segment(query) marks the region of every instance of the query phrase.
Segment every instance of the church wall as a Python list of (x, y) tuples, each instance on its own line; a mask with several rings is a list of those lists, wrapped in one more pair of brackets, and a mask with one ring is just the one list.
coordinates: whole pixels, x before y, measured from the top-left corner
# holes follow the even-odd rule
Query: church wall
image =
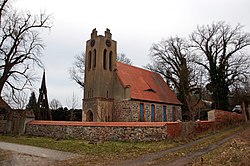
[(126, 100), (122, 100), (124, 101), (115, 101), (114, 103), (113, 120), (113, 121), (120, 122), (137, 122), (138, 120), (138, 111), (139, 107), (138, 102), (134, 101)]
[(93, 99), (84, 100), (83, 105), (83, 117), (82, 121), (89, 121), (87, 114), (88, 111), (91, 111), (93, 114), (93, 121), (98, 122), (103, 122), (112, 121), (112, 116), (113, 104), (113, 100), (109, 99), (99, 98), (91, 98)]
[(114, 78), (113, 82), (114, 80), (113, 93), (113, 98), (115, 98), (117, 100), (121, 100), (126, 98), (126, 95), (123, 87), (116, 73)]
[[(166, 106), (166, 120), (169, 122), (180, 120), (182, 120), (181, 112), (181, 108), (180, 106), (172, 105), (168, 105), (164, 104), (147, 102), (143, 101), (128, 100), (125, 100), (121, 101), (115, 101), (114, 105), (113, 116), (113, 121), (122, 122), (135, 122), (140, 121), (140, 103), (144, 103), (144, 121), (147, 122), (151, 122), (151, 104), (155, 105), (155, 109), (154, 120), (156, 122), (162, 122), (164, 121), (163, 112), (163, 106)], [(173, 109), (175, 110), (173, 115)]]
[(103, 100), (99, 99), (98, 102), (98, 106), (97, 104), (98, 110), (98, 114), (101, 120), (99, 121), (104, 122), (108, 122), (112, 121), (113, 116), (112, 118), (113, 102), (113, 100)]
[(97, 121), (98, 119), (96, 117), (97, 113), (98, 115), (97, 108), (97, 103), (95, 99), (87, 99), (89, 100), (84, 100), (83, 103), (83, 108), (82, 117), (83, 117), (82, 121), (87, 121), (87, 119), (86, 115), (87, 111), (90, 111), (88, 110), (92, 111), (93, 115), (93, 121)]

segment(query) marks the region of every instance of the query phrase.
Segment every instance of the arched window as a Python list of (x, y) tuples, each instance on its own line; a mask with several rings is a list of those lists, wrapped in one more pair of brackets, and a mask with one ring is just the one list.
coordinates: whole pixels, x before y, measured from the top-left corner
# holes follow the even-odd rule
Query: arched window
[(91, 60), (92, 62), (91, 57), (91, 51), (89, 51), (89, 55), (87, 56), (89, 56), (88, 61), (88, 69), (91, 69)]
[(163, 106), (163, 121), (166, 122), (167, 122), (167, 117), (166, 106)]
[(106, 71), (106, 63), (107, 59), (106, 61), (107, 57), (107, 50), (105, 49), (103, 53), (103, 67)]
[(155, 120), (155, 105), (153, 103), (151, 106), (151, 122), (154, 122)]
[(96, 49), (94, 49), (94, 68), (96, 68)]
[(91, 110), (87, 110), (89, 111), (86, 113), (86, 121), (89, 122), (93, 122), (93, 114)]
[(109, 70), (112, 71), (112, 51), (110, 51), (109, 56)]
[(142, 103), (140, 103), (140, 121), (143, 122), (144, 120), (144, 104)]

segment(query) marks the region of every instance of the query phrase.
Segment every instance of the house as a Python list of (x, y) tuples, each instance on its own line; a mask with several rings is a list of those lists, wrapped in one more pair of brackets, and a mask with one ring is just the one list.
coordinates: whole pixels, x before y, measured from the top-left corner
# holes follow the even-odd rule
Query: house
[(32, 110), (26, 110), (16, 109), (12, 109), (0, 96), (0, 133), (17, 134), (23, 134), (25, 130), (25, 127), (28, 122), (29, 121), (34, 120), (34, 115)]
[(117, 57), (117, 42), (113, 40), (109, 29), (106, 30), (104, 36), (98, 35), (96, 29), (93, 29), (91, 35), (91, 39), (86, 42), (86, 52), (85, 67), (84, 88), (83, 113), (82, 121), (87, 121), (108, 122), (106, 121), (125, 122), (132, 122), (143, 121), (150, 122), (172, 121), (181, 120), (181, 107), (182, 103), (178, 100), (176, 96), (159, 74), (140, 68), (122, 63), (116, 61)]
[(7, 121), (9, 116), (8, 115), (10, 114), (11, 108), (0, 96), (0, 133), (6, 133), (7, 131)]

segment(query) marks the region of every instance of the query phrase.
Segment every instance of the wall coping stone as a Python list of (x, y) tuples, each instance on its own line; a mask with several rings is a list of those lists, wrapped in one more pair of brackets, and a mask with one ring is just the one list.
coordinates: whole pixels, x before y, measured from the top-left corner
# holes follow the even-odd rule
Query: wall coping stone
[(30, 125), (51, 125), (56, 126), (54, 125), (65, 126), (83, 126), (100, 127), (164, 127), (168, 125), (179, 123), (180, 122), (87, 122), (73, 121), (75, 122), (69, 121), (46, 121), (38, 120), (34, 120), (27, 123)]

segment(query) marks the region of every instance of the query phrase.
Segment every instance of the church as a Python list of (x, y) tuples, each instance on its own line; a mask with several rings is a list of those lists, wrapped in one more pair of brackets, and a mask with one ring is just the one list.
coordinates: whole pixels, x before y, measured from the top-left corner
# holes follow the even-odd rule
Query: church
[(102, 35), (98, 35), (96, 29), (93, 29), (91, 35), (91, 39), (86, 42), (85, 70), (84, 85), (83, 113), (82, 120), (89, 122), (93, 121), (96, 122), (170, 122), (182, 119), (181, 108), (182, 103), (177, 98), (174, 92), (169, 87), (163, 79), (158, 73), (153, 72), (140, 68), (122, 63), (116, 61), (117, 57), (117, 42), (113, 39), (109, 29), (106, 29), (104, 36)]

